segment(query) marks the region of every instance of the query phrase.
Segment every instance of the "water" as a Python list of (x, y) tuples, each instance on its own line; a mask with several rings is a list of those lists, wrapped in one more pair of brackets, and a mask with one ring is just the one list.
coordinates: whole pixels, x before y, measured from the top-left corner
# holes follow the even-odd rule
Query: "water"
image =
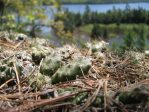
[[(113, 8), (118, 9), (125, 10), (127, 6), (128, 7), (131, 9), (135, 9), (142, 8), (146, 10), (149, 10), (149, 3), (144, 2), (140, 2), (138, 3), (133, 3), (125, 4), (127, 3), (113, 4), (91, 4), (87, 6), (89, 6), (91, 11), (103, 12), (107, 12), (108, 10), (112, 10)], [(64, 9), (67, 9), (72, 12), (77, 13), (79, 12), (82, 13), (85, 11), (86, 5), (87, 4), (66, 4), (68, 5), (64, 5), (63, 4), (62, 9), (66, 10)], [(60, 43), (57, 41), (61, 40), (57, 38), (55, 34), (53, 34), (53, 32), (51, 28), (45, 27), (46, 28), (42, 28), (43, 33), (47, 35), (51, 35), (51, 39), (52, 41), (56, 41), (56, 43)], [(52, 8), (54, 7), (49, 6), (45, 6), (46, 12), (47, 16), (48, 14), (48, 19), (51, 20), (53, 19), (55, 12), (56, 14), (56, 9)], [(117, 40), (119, 39), (115, 39), (113, 40)]]
[[(103, 12), (107, 12), (108, 10), (112, 10), (113, 8), (118, 9), (125, 10), (127, 5), (128, 6), (129, 6), (130, 9), (135, 9), (142, 8), (146, 10), (149, 10), (149, 3), (145, 2), (141, 2), (137, 3), (131, 3), (127, 4), (125, 3), (109, 4), (91, 4), (87, 6), (89, 6), (91, 11)], [(62, 5), (62, 9), (64, 10), (68, 9), (70, 12), (79, 13), (77, 12), (83, 13), (85, 11), (86, 5), (87, 4), (65, 4), (67, 5)], [(54, 13), (56, 13), (56, 9), (54, 7), (50, 6), (45, 6), (46, 14), (48, 15), (49, 19), (53, 19)]]
[[(107, 12), (108, 10), (112, 10), (113, 8), (118, 9), (122, 9), (122, 10), (126, 9), (126, 6), (129, 5), (130, 9), (138, 9), (139, 7), (145, 9), (145, 10), (149, 10), (149, 3), (145, 3), (144, 1), (144, 3), (140, 2), (138, 3), (133, 3), (125, 4), (127, 3), (115, 4), (95, 4), (87, 5), (90, 7), (91, 11), (103, 12)], [(61, 6), (64, 8), (62, 9), (67, 9), (72, 12), (76, 12), (74, 13), (78, 12), (83, 13), (85, 10), (86, 4), (69, 4)]]

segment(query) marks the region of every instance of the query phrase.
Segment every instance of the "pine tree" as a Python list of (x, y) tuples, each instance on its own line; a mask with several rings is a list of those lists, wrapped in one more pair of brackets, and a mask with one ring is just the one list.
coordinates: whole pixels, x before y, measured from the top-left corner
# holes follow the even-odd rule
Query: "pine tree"
[(146, 47), (146, 42), (145, 29), (144, 27), (141, 27), (139, 33), (139, 37), (137, 39), (137, 46), (140, 51), (144, 51)]
[(134, 50), (135, 46), (135, 38), (133, 36), (132, 30), (131, 32), (130, 30), (124, 39), (124, 47), (122, 47), (126, 50)]

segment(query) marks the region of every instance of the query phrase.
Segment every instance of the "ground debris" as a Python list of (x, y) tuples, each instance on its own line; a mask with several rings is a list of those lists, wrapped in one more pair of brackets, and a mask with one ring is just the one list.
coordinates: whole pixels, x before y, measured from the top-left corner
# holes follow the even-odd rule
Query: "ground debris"
[[(80, 50), (74, 46), (66, 45), (59, 48), (51, 46), (48, 40), (39, 38), (31, 39), (26, 36), (24, 38), (14, 35), (14, 39), (9, 38), (9, 43), (6, 41), (0, 41), (0, 107), (0, 111), (15, 112), (20, 112), (37, 111), (41, 112), (45, 111), (50, 112), (68, 111), (77, 112), (92, 112), (90, 111), (97, 112), (107, 111), (114, 112), (120, 111), (124, 112), (147, 111), (149, 110), (149, 103), (148, 99), (149, 95), (149, 65), (148, 56), (142, 53), (136, 52), (127, 52), (122, 56), (117, 55), (114, 51), (106, 50), (104, 44), (104, 51), (101, 45), (99, 51), (97, 47), (94, 53), (91, 46), (90, 46), (84, 50)], [(17, 45), (19, 39), (20, 44), (15, 49), (9, 46), (11, 44)], [(1, 34), (3, 37), (8, 35)]]

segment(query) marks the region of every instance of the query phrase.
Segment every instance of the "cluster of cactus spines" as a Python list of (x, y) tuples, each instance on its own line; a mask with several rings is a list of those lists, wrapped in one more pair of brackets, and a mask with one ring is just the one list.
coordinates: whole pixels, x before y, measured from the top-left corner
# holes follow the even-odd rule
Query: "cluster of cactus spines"
[(91, 66), (91, 62), (90, 59), (80, 58), (82, 59), (75, 60), (70, 63), (66, 65), (65, 65), (59, 69), (58, 70), (52, 77), (51, 80), (52, 80), (52, 84), (59, 83), (57, 82), (62, 82), (76, 79), (77, 77), (82, 76), (85, 74), (85, 76), (88, 72)]
[[(16, 71), (14, 69), (13, 62), (7, 62), (7, 64), (0, 65), (0, 84), (2, 84), (8, 80), (15, 77), (16, 75)], [(22, 68), (17, 62), (16, 65), (17, 69), (16, 67), (18, 73), (21, 74)]]
[(45, 75), (50, 76), (52, 76), (58, 69), (59, 68), (60, 68), (62, 64), (62, 60), (61, 57), (57, 56), (52, 57), (54, 56), (50, 56), (46, 58), (45, 58), (42, 63), (40, 68), (40, 72)]
[(35, 74), (29, 78), (29, 83), (31, 86), (33, 90), (38, 90), (42, 89), (44, 85), (49, 84), (47, 85), (51, 84), (51, 80), (50, 77), (43, 75), (41, 73), (37, 73)]

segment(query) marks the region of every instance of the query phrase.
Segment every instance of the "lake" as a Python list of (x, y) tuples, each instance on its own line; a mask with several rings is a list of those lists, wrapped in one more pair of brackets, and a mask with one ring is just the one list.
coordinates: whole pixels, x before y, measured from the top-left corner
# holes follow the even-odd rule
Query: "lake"
[[(149, 10), (149, 3), (143, 2), (144, 3), (140, 2), (138, 3), (130, 3), (128, 4), (124, 3), (110, 4), (93, 4), (87, 5), (90, 7), (91, 11), (103, 12), (107, 12), (108, 10), (112, 10), (113, 8), (118, 9), (122, 9), (122, 10), (126, 9), (127, 4), (130, 8), (131, 9), (135, 9), (142, 8), (146, 10)], [(69, 4), (61, 6), (64, 8), (62, 9), (67, 9), (72, 12), (76, 12), (74, 13), (78, 12), (83, 13), (85, 10), (86, 4)]]
[[(149, 3), (147, 2), (141, 2), (137, 3), (130, 3), (128, 4), (124, 3), (108, 4), (91, 4), (87, 5), (89, 6), (91, 11), (103, 12), (107, 12), (108, 10), (112, 10), (113, 8), (118, 9), (125, 10), (127, 5), (128, 6), (129, 6), (130, 9), (135, 9), (142, 8), (146, 10), (149, 10)], [(77, 13), (79, 12), (82, 13), (84, 12), (87, 4), (65, 4), (67, 5), (62, 5), (62, 9), (65, 10), (67, 9), (72, 12)], [(56, 11), (56, 9), (50, 6), (45, 6), (46, 12), (47, 16), (48, 14), (49, 19), (52, 19), (54, 14)]]
[[(113, 8), (118, 9), (125, 10), (127, 5), (128, 8), (128, 5), (130, 9), (135, 9), (142, 8), (146, 10), (149, 10), (149, 3), (145, 2), (140, 2), (138, 3), (131, 3), (127, 4), (125, 3), (109, 4), (91, 4), (87, 6), (89, 6), (91, 11), (103, 12), (107, 12), (108, 10), (112, 10)], [(85, 11), (86, 5), (87, 4), (68, 4), (66, 5), (62, 5), (62, 9), (65, 9), (63, 10), (67, 9), (72, 12), (76, 13), (78, 12), (83, 13)], [(44, 27), (46, 28), (42, 28), (43, 34), (46, 35), (51, 35), (51, 41), (58, 43), (60, 42), (57, 42), (62, 40), (60, 39), (57, 37), (56, 37), (51, 28), (50, 28)], [(55, 12), (56, 12), (55, 8), (51, 8), (51, 6), (45, 6), (46, 12), (46, 13), (48, 16), (49, 20), (52, 20)], [(84, 39), (84, 35), (82, 39), (83, 41)], [(117, 38), (116, 40), (118, 40)]]

